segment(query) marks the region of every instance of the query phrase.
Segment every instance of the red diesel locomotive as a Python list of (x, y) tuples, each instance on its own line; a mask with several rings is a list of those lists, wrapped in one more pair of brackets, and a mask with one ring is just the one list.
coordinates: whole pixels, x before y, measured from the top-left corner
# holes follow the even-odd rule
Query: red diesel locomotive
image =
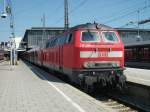
[(68, 76), (71, 81), (81, 85), (82, 86), (90, 88), (94, 85), (105, 86), (111, 85), (115, 86), (120, 85), (120, 87), (124, 85), (125, 80), (125, 76), (123, 75), (124, 65), (124, 46), (117, 31), (114, 29), (110, 27), (100, 24), (93, 23), (88, 23), (86, 24), (82, 24), (74, 27), (68, 30), (64, 33), (58, 36), (52, 38), (48, 40), (48, 41), (45, 48), (41, 49), (39, 49), (31, 50), (24, 54), (24, 56), (28, 60), (33, 63), (64, 74)]

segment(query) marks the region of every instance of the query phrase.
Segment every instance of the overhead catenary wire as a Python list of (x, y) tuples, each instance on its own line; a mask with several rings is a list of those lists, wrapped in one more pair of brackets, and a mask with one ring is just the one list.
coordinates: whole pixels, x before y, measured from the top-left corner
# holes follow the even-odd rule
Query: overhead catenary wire
[[(103, 19), (110, 18), (103, 22), (106, 23), (108, 20), (109, 21), (113, 18), (118, 18), (116, 17), (123, 15), (121, 14), (126, 14), (130, 12), (132, 12), (132, 10), (134, 10), (136, 6), (140, 5), (144, 3), (146, 2), (141, 1), (143, 2), (133, 3), (135, 4), (129, 7), (125, 7), (127, 8), (120, 10), (116, 10), (118, 11), (108, 16), (105, 16), (101, 17), (101, 21)], [(144, 4), (144, 6), (145, 6), (145, 5)], [(98, 20), (98, 19), (97, 18), (97, 20)], [(113, 21), (112, 20), (112, 22), (113, 22)], [(108, 22), (108, 23), (109, 23), (110, 22)]]
[[(150, 18), (146, 19), (144, 19), (140, 21), (133, 21), (135, 22), (131, 21), (121, 26), (118, 27), (120, 28), (124, 28), (128, 26), (134, 25), (135, 27), (135, 24), (140, 24), (138, 25), (149, 23), (150, 22)], [(136, 28), (138, 27), (137, 25)]]
[[(87, 4), (88, 0), (84, 0), (82, 1), (70, 11), (69, 11), (68, 15), (72, 14), (73, 13), (79, 9), (79, 7), (80, 9), (82, 5), (83, 6), (86, 2)], [(63, 20), (64, 16), (62, 16), (57, 20), (56, 21), (54, 24), (58, 24), (59, 22)]]
[(69, 12), (69, 14), (71, 14), (78, 10), (80, 9), (78, 8), (80, 8), (89, 1), (87, 0), (85, 0), (80, 3)]
[[(121, 28), (126, 28), (124, 27), (128, 26), (132, 25), (137, 24), (137, 20), (136, 22), (131, 21), (121, 26), (118, 27)], [(136, 25), (136, 27), (137, 27), (137, 26)]]
[(106, 24), (116, 21), (121, 18), (125, 17), (137, 12), (138, 10), (141, 11), (147, 8), (150, 8), (150, 5), (146, 6), (145, 6), (141, 8), (135, 10), (122, 15), (120, 15), (117, 17), (116, 17), (104, 22), (104, 24)]
[[(127, 11), (129, 11), (135, 9), (135, 6), (138, 6), (138, 5), (143, 4), (143, 1), (142, 2), (135, 3), (134, 6), (131, 6), (131, 7), (126, 7), (125, 9), (122, 10), (119, 10), (111, 15), (108, 16), (103, 16), (100, 19), (102, 23), (107, 24), (102, 21), (103, 19), (110, 18), (114, 17), (116, 15), (118, 16), (119, 15), (123, 14), (123, 13), (127, 13)], [(116, 8), (116, 6), (119, 6), (123, 4), (133, 1), (133, 0), (125, 0), (126, 1), (122, 0), (117, 2), (112, 2), (116, 4), (114, 5), (111, 4), (111, 6), (108, 6), (108, 3), (107, 3), (107, 7), (111, 8), (110, 7), (115, 7)], [(102, 10), (104, 8), (106, 9), (106, 5), (104, 5), (101, 7)], [(96, 20), (96, 21), (99, 21), (99, 19), (98, 18), (94, 17), (94, 21)], [(144, 3), (145, 3), (145, 2)], [(117, 4), (117, 5), (116, 5)]]
[[(80, 4), (73, 8), (71, 11), (69, 11), (69, 15), (70, 15), (79, 9), (79, 8), (81, 8), (81, 6), (83, 6), (87, 2), (87, 0), (85, 0), (79, 3)], [(54, 23), (54, 25), (58, 24), (60, 22), (63, 20), (63, 16), (61, 17)], [(109, 20), (105, 22), (103, 22), (104, 24), (110, 23), (112, 21), (113, 22), (112, 20), (111, 21)], [(141, 2), (137, 4), (134, 4), (134, 5), (142, 4), (143, 2)], [(132, 10), (128, 8), (126, 8), (127, 10)], [(94, 19), (99, 20), (97, 18)], [(132, 9), (133, 9), (133, 6), (132, 6)], [(113, 14), (113, 17), (114, 17), (114, 14)], [(126, 1), (127, 3), (128, 1)], [(126, 12), (124, 12), (125, 14)], [(132, 14), (132, 11), (131, 14)], [(145, 3), (145, 2), (144, 2)], [(123, 10), (124, 11), (124, 10)], [(120, 15), (119, 16), (120, 16)], [(112, 17), (112, 16), (111, 16)], [(109, 17), (110, 18), (110, 17)], [(118, 18), (118, 17), (117, 17)], [(114, 19), (113, 19), (114, 20)]]
[[(150, 8), (150, 5), (146, 3), (148, 2), (145, 1), (145, 8), (144, 6), (142, 10), (137, 9), (138, 16), (138, 20), (136, 21), (130, 21), (127, 23), (123, 25), (119, 26), (120, 27), (122, 28), (133, 25), (135, 26), (135, 23), (137, 25), (136, 28), (138, 27), (139, 23), (140, 22), (141, 22), (139, 19), (139, 13), (143, 11), (144, 11), (144, 14), (147, 13), (145, 11), (146, 9)], [(143, 21), (145, 20), (144, 18)], [(149, 10), (147, 10), (147, 11), (148, 11)], [(143, 14), (143, 13), (142, 12), (142, 14)]]

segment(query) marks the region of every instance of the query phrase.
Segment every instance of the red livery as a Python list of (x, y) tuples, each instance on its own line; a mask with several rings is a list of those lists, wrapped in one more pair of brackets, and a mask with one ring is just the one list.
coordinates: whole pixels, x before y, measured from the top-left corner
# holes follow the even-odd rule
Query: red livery
[(33, 49), (29, 51), (27, 51), (24, 55), (25, 58), (31, 62), (40, 66), (43, 66), (47, 68), (52, 70), (57, 71), (68, 76), (71, 81), (86, 87), (93, 87), (93, 85), (97, 84), (100, 86), (115, 85), (123, 85), (125, 81), (125, 78), (123, 74), (124, 66), (124, 46), (117, 31), (114, 29), (110, 27), (100, 24), (96, 24), (86, 23), (88, 24), (84, 24), (76, 26), (68, 30), (64, 33), (58, 36), (52, 38), (48, 40), (45, 48), (41, 49)]
[(150, 44), (146, 45), (143, 43), (139, 44), (140, 45), (136, 44), (137, 45), (132, 44), (131, 46), (126, 46), (125, 53), (125, 60), (128, 62), (149, 62), (150, 58), (150, 51), (149, 53), (150, 50), (149, 45)]
[(2, 50), (0, 50), (0, 60), (3, 60), (4, 58), (4, 51)]

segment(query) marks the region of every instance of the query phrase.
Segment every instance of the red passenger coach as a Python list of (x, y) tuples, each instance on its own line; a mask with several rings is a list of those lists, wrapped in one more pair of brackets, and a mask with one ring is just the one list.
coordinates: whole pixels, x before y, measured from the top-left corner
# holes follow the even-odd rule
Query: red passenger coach
[(150, 69), (150, 65), (149, 67), (150, 63), (150, 42), (148, 41), (141, 41), (139, 42), (126, 44), (125, 47), (125, 65), (128, 67), (132, 67), (136, 68), (134, 67), (139, 68)]
[(124, 82), (125, 82), (125, 78), (123, 74), (124, 66), (124, 46), (117, 31), (114, 29), (110, 27), (104, 25), (87, 23), (88, 24), (84, 24), (76, 26), (70, 29), (63, 34), (56, 37), (51, 38), (47, 43), (45, 48), (40, 51), (44, 55), (40, 59), (43, 66), (52, 70), (54, 70), (62, 73), (66, 75), (70, 78), (71, 81), (77, 83), (82, 85), (80, 86), (93, 87), (96, 83), (96, 85), (103, 86), (112, 85), (114, 86), (119, 85), (123, 86)]
[(4, 51), (2, 50), (0, 50), (0, 60), (3, 60), (4, 58)]

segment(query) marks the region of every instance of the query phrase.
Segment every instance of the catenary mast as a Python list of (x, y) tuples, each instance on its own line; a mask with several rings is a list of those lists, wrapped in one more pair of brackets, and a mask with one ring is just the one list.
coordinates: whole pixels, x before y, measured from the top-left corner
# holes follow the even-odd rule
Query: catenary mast
[(64, 27), (66, 31), (69, 27), (68, 12), (68, 0), (64, 0)]

